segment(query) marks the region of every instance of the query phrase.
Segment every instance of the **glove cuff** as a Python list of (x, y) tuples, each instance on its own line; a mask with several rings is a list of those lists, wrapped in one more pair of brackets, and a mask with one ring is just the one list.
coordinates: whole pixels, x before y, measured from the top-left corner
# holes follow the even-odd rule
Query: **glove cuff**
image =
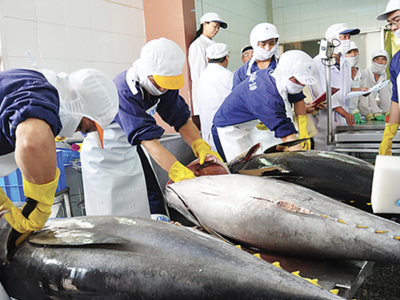
[(399, 127), (399, 124), (393, 123), (394, 124), (389, 124), (387, 123), (385, 127), (385, 131), (387, 131), (392, 135), (392, 139), (395, 136)]
[(372, 113), (368, 113), (365, 117), (366, 121), (368, 121), (372, 120), (373, 116)]
[(196, 177), (193, 172), (186, 167), (182, 165), (179, 161), (176, 161), (172, 166), (169, 171), (168, 174), (169, 177), (172, 181), (177, 182), (184, 179), (194, 178)]
[(52, 205), (54, 201), (55, 192), (57, 188), (60, 172), (58, 168), (56, 168), (56, 173), (55, 178), (52, 182), (40, 185), (28, 182), (23, 177), (23, 186), (25, 197), (33, 199), (39, 202), (40, 203), (48, 205)]
[(382, 115), (381, 113), (375, 113), (374, 116), (375, 117)]

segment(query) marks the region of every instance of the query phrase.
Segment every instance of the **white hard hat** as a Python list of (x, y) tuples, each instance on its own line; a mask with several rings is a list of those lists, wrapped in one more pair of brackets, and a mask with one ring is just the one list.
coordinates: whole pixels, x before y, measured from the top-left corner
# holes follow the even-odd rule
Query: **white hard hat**
[(220, 16), (217, 13), (211, 12), (207, 13), (206, 13), (201, 17), (200, 22), (201, 24), (205, 22), (214, 22), (219, 23), (221, 28), (226, 29), (228, 26), (226, 22), (222, 21)]
[(372, 61), (377, 57), (381, 56), (385, 57), (388, 62), (389, 58), (387, 51), (383, 50), (377, 50), (373, 52), (371, 59)]
[(357, 44), (355, 43), (357, 42), (351, 41), (350, 42), (350, 47), (348, 51), (347, 52), (347, 53), (351, 51), (352, 50), (358, 49), (357, 50), (359, 49)]
[(258, 42), (263, 41), (269, 40), (274, 38), (279, 39), (279, 35), (276, 26), (272, 24), (268, 23), (260, 23), (255, 26), (252, 30), (250, 34), (250, 43), (254, 50), (258, 46)]
[(387, 5), (385, 11), (377, 16), (376, 19), (380, 21), (386, 21), (389, 14), (390, 14), (395, 11), (400, 10), (400, 0), (390, 0)]
[(206, 56), (210, 59), (217, 59), (222, 58), (229, 54), (228, 47), (226, 44), (220, 43), (215, 43), (206, 48)]
[(182, 70), (185, 62), (185, 55), (182, 49), (174, 42), (165, 38), (160, 38), (149, 41), (141, 50), (140, 58), (138, 61), (138, 66), (144, 74), (146, 76), (152, 75), (158, 85), (163, 88), (171, 90), (176, 90), (182, 88), (184, 84), (184, 79), (182, 74)]
[[(69, 74), (64, 72), (57, 75), (53, 72), (48, 70), (43, 70), (43, 73), (49, 82), (56, 87), (60, 98), (60, 117), (64, 126), (69, 128), (64, 130), (62, 135), (66, 137), (71, 137), (76, 130), (83, 116), (95, 122), (97, 130), (96, 139), (100, 147), (103, 148), (103, 131), (114, 119), (118, 111), (119, 103), (117, 90), (112, 80), (98, 70), (86, 68)], [(65, 115), (65, 123), (63, 121)]]
[(286, 80), (292, 77), (294, 77), (301, 83), (305, 85), (312, 85), (317, 83), (317, 78), (315, 78), (313, 74), (315, 67), (315, 63), (313, 59), (309, 55), (303, 51), (299, 50), (290, 50), (285, 52), (281, 55), (277, 69), (279, 68), (282, 74), (282, 79)]
[(330, 26), (327, 30), (325, 34), (325, 38), (327, 39), (336, 38), (341, 34), (345, 34), (356, 35), (360, 33), (360, 30), (358, 29), (349, 29), (348, 25), (345, 23), (338, 23)]

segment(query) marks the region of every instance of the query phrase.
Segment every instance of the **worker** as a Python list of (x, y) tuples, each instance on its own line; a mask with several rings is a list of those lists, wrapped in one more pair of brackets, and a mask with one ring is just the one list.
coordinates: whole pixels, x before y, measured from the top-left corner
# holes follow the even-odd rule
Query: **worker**
[[(385, 121), (385, 114), (390, 111), (391, 86), (390, 84), (385, 86), (378, 91), (372, 92), (366, 97), (360, 99), (359, 107), (362, 114), (365, 115), (366, 120), (372, 120)], [(366, 87), (370, 88), (387, 80), (386, 68), (388, 63), (388, 53), (384, 50), (377, 50), (373, 52), (371, 59), (371, 66), (366, 70), (365, 83)], [(379, 94), (380, 102), (380, 108), (378, 105), (376, 99)]]
[[(363, 70), (358, 67), (359, 59), (359, 50), (358, 46), (354, 41), (350, 41), (350, 47), (345, 55), (345, 59), (350, 63), (351, 69), (351, 91), (355, 91), (368, 90), (368, 88), (364, 87), (365, 74), (364, 70)], [(360, 116), (359, 103), (365, 97), (361, 96), (356, 96), (349, 99), (349, 110), (351, 114), (352, 114), (354, 118), (355, 124), (364, 124), (367, 122), (364, 120), (362, 120)]]
[(220, 28), (226, 29), (228, 26), (227, 22), (222, 21), (220, 16), (216, 13), (210, 12), (203, 15), (200, 20), (200, 26), (192, 42), (189, 47), (188, 54), (188, 61), (190, 69), (191, 81), (192, 83), (191, 88), (192, 110), (194, 123), (200, 128), (200, 124), (198, 118), (199, 113), (197, 95), (198, 81), (201, 74), (205, 69), (207, 65), (206, 52), (207, 47), (216, 42), (212, 39), (218, 34)]
[(231, 91), (232, 87), (233, 73), (229, 70), (227, 68), (229, 61), (229, 56), (228, 45), (221, 43), (215, 43), (207, 48), (206, 51), (208, 61), (208, 65), (201, 75), (200, 75), (198, 88), (199, 110), (200, 121), (202, 125), (201, 130), (202, 138), (211, 145), (212, 150), (216, 151), (211, 132), (212, 122), (214, 115), (222, 103)]
[(260, 23), (253, 28), (250, 34), (250, 43), (253, 49), (254, 49), (252, 58), (238, 69), (234, 73), (233, 86), (233, 90), (252, 73), (259, 70), (268, 68), (271, 72), (277, 67), (277, 59), (279, 56), (279, 46), (278, 42), (279, 36), (277, 29), (273, 24), (267, 23)]
[(245, 63), (249, 61), (253, 56), (253, 47), (251, 45), (247, 45), (241, 49), (241, 59), (243, 63)]
[[(318, 81), (312, 74), (315, 64), (311, 57), (303, 51), (297, 50), (292, 50), (284, 53), (281, 57), (279, 66), (271, 73), (269, 69), (259, 70), (253, 73), (226, 98), (215, 115), (213, 121), (213, 134), (214, 142), (221, 156), (228, 162), (256, 143), (261, 142), (264, 149), (281, 142), (293, 141), (297, 139), (296, 132), (292, 118), (292, 110), (291, 103), (294, 103), (294, 110), (299, 120), (299, 139), (308, 138), (306, 111), (304, 100), (305, 96), (301, 92), (305, 85), (313, 85)], [(264, 138), (265, 131), (260, 130), (256, 127), (260, 121), (275, 134), (276, 142)], [(304, 149), (301, 144), (288, 148), (292, 151)], [(288, 94), (300, 96), (289, 101)]]
[(195, 155), (199, 158), (202, 165), (207, 154), (219, 155), (211, 151), (211, 147), (201, 138), (199, 131), (190, 118), (189, 108), (185, 101), (179, 94), (179, 89), (183, 87), (184, 83), (182, 72), (185, 60), (185, 54), (175, 42), (164, 38), (151, 40), (142, 48), (139, 59), (134, 62), (132, 67), (116, 76), (114, 82), (118, 90), (119, 100), (119, 110), (114, 122), (104, 130), (105, 149), (98, 149), (93, 138), (90, 133), (85, 139), (81, 151), (81, 159), (85, 197), (86, 215), (108, 215), (131, 216), (146, 218), (151, 218), (162, 221), (169, 221), (168, 211), (166, 210), (163, 196), (150, 162), (147, 153), (169, 174), (169, 178), (176, 182), (181, 180), (195, 177), (194, 173), (180, 163), (175, 156), (162, 146), (159, 141), (165, 130), (158, 125), (153, 115), (157, 112), (165, 122), (172, 126), (179, 132), (186, 143), (191, 146)]
[[(392, 155), (391, 148), (392, 150), (392, 140), (395, 136), (397, 132), (399, 126), (400, 120), (400, 115), (398, 99), (398, 76), (400, 72), (400, 52), (397, 52), (391, 60), (389, 67), (390, 74), (390, 78), (392, 85), (392, 93), (390, 111), (390, 116), (388, 121), (386, 124), (381, 144), (379, 150), (379, 155)], [(396, 37), (400, 39), (400, 2), (397, 0), (390, 0), (387, 5), (385, 11), (377, 16), (376, 19), (380, 21), (388, 20), (388, 25)]]
[[(335, 44), (340, 42), (340, 46), (334, 48), (333, 58), (334, 62), (330, 67), (331, 77), (331, 87), (339, 88), (339, 91), (333, 95), (331, 99), (332, 115), (332, 126), (334, 133), (337, 126), (348, 124), (347, 125), (351, 126), (355, 125), (354, 116), (349, 111), (349, 102), (345, 97), (351, 90), (351, 68), (350, 64), (345, 58), (344, 54), (347, 53), (350, 47), (350, 39), (351, 35), (359, 34), (360, 29), (349, 29), (346, 23), (338, 23), (330, 26), (325, 33), (325, 38), (330, 42)], [(327, 144), (327, 109), (319, 110), (317, 114), (313, 115), (313, 119), (318, 133), (314, 138), (316, 150), (334, 151), (336, 146)], [(317, 68), (318, 76), (321, 80), (316, 84), (309, 87), (314, 99), (323, 94), (326, 90), (326, 81), (324, 80), (326, 72), (326, 62), (321, 60), (320, 55), (317, 55), (314, 59)]]
[(102, 132), (116, 116), (118, 108), (118, 97), (116, 88), (112, 81), (99, 71), (92, 69), (83, 69), (70, 74), (62, 73), (57, 75), (53, 72), (43, 70), (43, 73), (37, 71), (20, 69), (11, 69), (0, 72), (0, 83), (2, 87), (0, 91), (0, 114), (1, 118), (0, 133), (0, 177), (6, 176), (11, 173), (18, 167), (22, 172), (24, 193), (27, 200), (23, 209), (24, 213), (12, 203), (0, 187), (0, 193), (1, 213), (7, 212), (4, 217), (14, 230), (16, 239), (11, 238), (9, 247), (12, 248), (20, 243), (33, 231), (42, 229), (51, 212), (60, 173), (57, 167), (55, 137), (71, 137), (77, 130), (84, 133), (95, 132), (99, 146), (103, 145)]

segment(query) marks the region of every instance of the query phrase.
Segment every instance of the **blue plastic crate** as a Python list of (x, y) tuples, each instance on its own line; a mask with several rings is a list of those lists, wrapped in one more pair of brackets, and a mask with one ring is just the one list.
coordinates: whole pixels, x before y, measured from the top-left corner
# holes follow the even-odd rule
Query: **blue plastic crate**
[[(6, 195), (10, 198), (12, 202), (25, 202), (25, 197), (23, 189), (23, 183), (21, 171), (18, 169), (7, 176), (0, 178), (0, 187), (5, 191)], [(58, 185), (56, 192), (59, 192), (67, 187), (65, 171), (63, 161), (63, 152), (58, 150), (57, 151), (57, 166), (60, 171), (60, 175)]]
[(62, 151), (62, 158), (64, 166), (65, 167), (72, 167), (72, 161), (80, 159), (80, 154), (78, 151), (74, 151), (69, 149), (66, 149), (60, 148), (56, 150), (58, 151), (58, 150)]

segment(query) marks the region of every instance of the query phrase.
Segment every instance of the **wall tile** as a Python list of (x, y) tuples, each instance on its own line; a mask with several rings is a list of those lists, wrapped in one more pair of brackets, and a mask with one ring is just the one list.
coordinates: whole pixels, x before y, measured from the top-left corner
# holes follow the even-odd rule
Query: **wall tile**
[(273, 24), (277, 26), (277, 25), (284, 24), (283, 8), (274, 8), (273, 11)]
[(118, 4), (122, 4), (122, 5), (131, 7), (132, 5), (132, 1), (130, 0), (111, 0), (111, 2)]
[(319, 20), (317, 19), (318, 20), (313, 20), (305, 21), (301, 22), (301, 29), (302, 35), (301, 35), (303, 40), (306, 40), (320, 38), (319, 29)]
[(28, 20), (36, 20), (36, 18), (35, 1), (29, 0), (22, 0), (18, 1), (14, 0), (10, 0), (6, 1), (2, 1), (2, 3), (3, 13), (5, 17), (10, 17)]
[(65, 24), (65, 19), (63, 5), (63, 0), (35, 0), (36, 8), (37, 21), (40, 22), (63, 25)]
[(301, 21), (312, 20), (318, 19), (315, 17), (318, 16), (318, 6), (316, 2), (310, 2), (306, 3), (300, 4), (300, 17)]
[(94, 68), (95, 70), (95, 63), (91, 61), (77, 60), (79, 61), (73, 60), (69, 60), (69, 66), (70, 72), (73, 72), (81, 69), (88, 68)]
[(69, 73), (71, 72), (68, 60), (64, 59), (63, 60), (57, 59), (43, 59), (45, 58), (41, 59), (41, 65), (40, 63), (41, 68), (45, 69), (49, 69), (55, 72), (56, 73), (64, 72)]
[(141, 37), (145, 37), (145, 32), (144, 15), (143, 11), (136, 9), (132, 9), (133, 27), (133, 31), (135, 36)]
[(323, 38), (325, 37), (325, 33), (330, 26), (338, 22), (337, 16), (333, 16), (333, 17), (320, 18), (319, 21), (319, 33), (321, 38)]
[(119, 63), (133, 63), (135, 54), (133, 50), (134, 48), (135, 50), (134, 43), (134, 37), (132, 36), (123, 35), (119, 34), (114, 34), (114, 45), (116, 62)]
[(117, 68), (115, 63), (96, 62), (94, 64), (94, 68), (102, 72), (106, 75), (112, 80), (116, 77), (115, 76), (120, 72), (117, 72)]
[(67, 40), (66, 27), (61, 25), (50, 24), (44, 23), (37, 23), (38, 39), (40, 51), (40, 56), (50, 59), (64, 59), (68, 57), (68, 51)]
[(335, 16), (336, 18), (337, 14), (337, 3), (336, 1), (326, 0), (320, 0), (316, 3), (318, 3), (318, 17), (322, 19), (323, 18), (329, 18)]
[(92, 30), (91, 32), (93, 52), (93, 61), (102, 62), (114, 63), (115, 61), (114, 34), (106, 32)]
[(90, 17), (91, 27), (92, 29), (105, 31), (109, 32), (113, 32), (112, 5), (116, 5), (109, 2), (98, 0), (89, 0)]
[(285, 23), (289, 23), (300, 22), (300, 7), (297, 3), (296, 5), (288, 6), (283, 8), (283, 18)]
[(31, 52), (32, 56), (39, 57), (39, 52), (37, 36), (37, 28), (35, 22), (20, 19), (8, 18), (4, 18), (4, 28), (7, 30), (4, 30), (2, 40), (5, 41), (6, 53), (10, 56), (14, 56), (27, 57), (27, 51)]
[(90, 17), (89, 19), (90, 14), (89, 1), (87, 0), (64, 0), (64, 6), (63, 6), (65, 13), (65, 22), (67, 26), (72, 26), (74, 27), (87, 28), (87, 29), (91, 28), (90, 23)]
[(382, 22), (377, 21), (376, 18), (376, 14), (375, 12), (371, 12), (369, 13), (361, 14), (357, 15), (357, 20), (358, 28), (360, 28), (363, 30), (361, 31), (372, 30), (378, 28), (378, 22), (380, 23)]
[(278, 8), (279, 6), (279, 8), (283, 6), (283, 1), (281, 0), (272, 0), (272, 5), (273, 9)]
[(91, 30), (71, 27), (68, 27), (67, 30), (68, 55), (69, 60), (86, 61), (92, 61), (93, 59), (92, 43), (91, 36)]
[(138, 9), (143, 10), (143, 1), (145, 0), (131, 0), (132, 2), (132, 4), (131, 4), (133, 8), (137, 8)]
[(133, 14), (133, 9), (129, 7), (121, 5), (116, 4), (112, 6), (113, 24), (113, 32), (118, 33), (130, 35), (134, 35)]
[[(6, 63), (10, 66), (7, 68), (21, 68), (25, 69), (36, 70), (32, 65), (32, 63), (30, 59), (26, 56), (27, 57), (19, 57), (9, 56), (8, 58), (8, 62)], [(35, 61), (40, 65), (40, 60)]]
[(302, 34), (301, 31), (301, 26), (297, 26), (300, 24), (296, 23), (288, 23), (284, 24), (285, 37), (285, 41), (300, 41), (301, 39)]

